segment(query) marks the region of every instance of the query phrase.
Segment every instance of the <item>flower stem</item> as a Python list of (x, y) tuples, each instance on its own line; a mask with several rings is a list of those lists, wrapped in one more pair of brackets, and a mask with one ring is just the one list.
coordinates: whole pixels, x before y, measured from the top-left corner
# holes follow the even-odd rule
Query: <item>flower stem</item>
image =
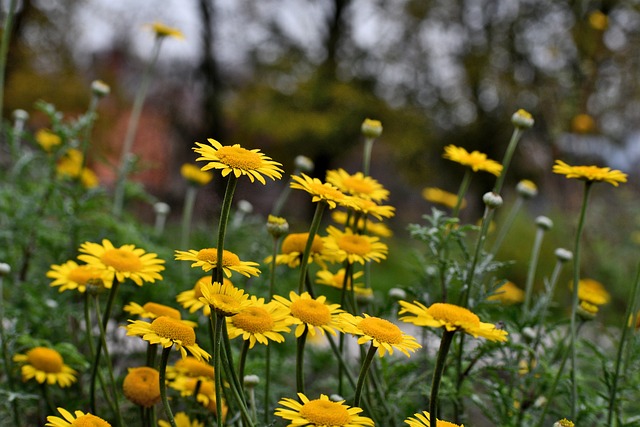
[(213, 355), (214, 375), (214, 379), (216, 399), (216, 425), (222, 427), (222, 401), (221, 396), (223, 395), (222, 380), (221, 348), (221, 342), (222, 322), (224, 322), (224, 317), (215, 313), (215, 312), (212, 308), (209, 321), (213, 323)]
[(513, 155), (523, 132), (521, 128), (515, 127), (513, 132), (502, 162), (502, 170), (497, 180), (493, 190), (496, 194), (500, 194), (507, 172), (509, 166)]
[(638, 290), (640, 283), (640, 265), (639, 265), (634, 284), (632, 288), (630, 297), (624, 319), (621, 336), (617, 352), (615, 367), (611, 384), (607, 421), (606, 425), (613, 426), (613, 418), (616, 411), (616, 401), (617, 387), (623, 356), (623, 351), (628, 331), (633, 325), (636, 301)]
[(358, 407), (359, 406), (362, 393), (365, 382), (370, 366), (377, 351), (377, 347), (375, 347), (372, 342), (362, 364), (356, 386), (354, 401), (354, 406)]
[(306, 326), (301, 336), (297, 338), (296, 355), (296, 377), (297, 393), (304, 393), (304, 374), (303, 370), (304, 364), (304, 348), (309, 326)]
[[(4, 301), (3, 282), (3, 278), (0, 274), (0, 340), (5, 376), (7, 380), (7, 385), (10, 393), (14, 393), (14, 385), (13, 378), (11, 374), (11, 361), (9, 357), (9, 352), (7, 346), (7, 342), (4, 329)], [(13, 399), (11, 402), (14, 424), (15, 426), (21, 425), (20, 420), (19, 412), (17, 404), (17, 399)]]
[(319, 228), (324, 210), (327, 205), (326, 202), (321, 201), (317, 203), (315, 212), (311, 223), (305, 248), (300, 264), (300, 273), (298, 291), (299, 295), (303, 293), (308, 266), (308, 263), (312, 247), (314, 238)]
[(457, 195), (456, 205), (454, 207), (452, 211), (451, 218), (457, 218), (462, 205), (462, 203), (470, 185), (472, 174), (471, 170), (467, 169), (464, 176), (459, 188)]
[(186, 191), (183, 209), (181, 227), (180, 247), (185, 250), (189, 247), (190, 233), (190, 227), (192, 219), (194, 206), (197, 193), (197, 188), (192, 185), (188, 185), (187, 191)]
[(522, 308), (525, 319), (529, 312), (533, 287), (541, 246), (545, 231), (542, 227), (538, 227), (535, 236), (530, 260), (528, 268), (525, 289), (525, 300)]
[(367, 177), (370, 173), (370, 169), (371, 157), (372, 149), (375, 138), (367, 137), (365, 139), (363, 154), (363, 174)]
[(245, 340), (243, 344), (240, 356), (239, 364), (238, 369), (238, 377), (240, 378), (244, 378), (244, 374), (247, 356), (249, 348), (250, 342), (249, 340)]
[(450, 331), (444, 330), (444, 332), (440, 344), (433, 375), (430, 397), (430, 404), (429, 408), (430, 416), (430, 423), (431, 427), (436, 427), (438, 414), (438, 394), (441, 380), (445, 365), (446, 358), (455, 333), (455, 331)]
[(217, 243), (217, 260), (214, 281), (221, 283), (223, 282), (223, 264), (224, 242), (227, 227), (233, 198), (237, 183), (237, 179), (234, 174), (229, 174), (219, 220)]
[(166, 369), (169, 356), (172, 346), (163, 348), (160, 364), (159, 371), (160, 394), (165, 414), (169, 422), (172, 427), (177, 427), (173, 414), (171, 410), (167, 396), (166, 385)]
[(493, 246), (491, 250), (491, 256), (495, 256), (502, 245), (522, 206), (524, 201), (523, 197), (518, 197), (513, 204), (509, 213), (507, 217), (502, 225), (494, 242)]
[(583, 199), (576, 234), (574, 249), (573, 280), (571, 308), (571, 320), (570, 325), (571, 339), (570, 343), (571, 349), (571, 374), (570, 378), (571, 384), (571, 419), (575, 420), (577, 415), (578, 395), (578, 391), (576, 374), (577, 368), (577, 344), (576, 346), (577, 324), (578, 291), (580, 275), (580, 240), (584, 225), (588, 200), (592, 186), (592, 181), (586, 181), (584, 186)]
[(3, 114), (4, 94), (7, 55), (12, 31), (13, 19), (17, 4), (17, 0), (10, 0), (3, 25), (3, 33), (2, 41), (0, 44), (0, 118)]

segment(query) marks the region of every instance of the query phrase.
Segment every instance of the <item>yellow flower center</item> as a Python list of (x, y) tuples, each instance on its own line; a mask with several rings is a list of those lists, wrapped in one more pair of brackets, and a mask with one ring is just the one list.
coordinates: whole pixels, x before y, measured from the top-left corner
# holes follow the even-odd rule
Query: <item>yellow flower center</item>
[(269, 312), (263, 308), (259, 307), (250, 307), (235, 315), (232, 319), (233, 325), (239, 328), (254, 334), (259, 333), (263, 333), (272, 329), (274, 325), (273, 319)]
[(290, 310), (292, 315), (305, 323), (315, 326), (320, 326), (329, 324), (331, 321), (331, 313), (328, 307), (324, 304), (315, 300), (309, 299), (299, 299), (291, 303)]
[(106, 265), (112, 267), (117, 271), (124, 272), (136, 272), (141, 270), (143, 266), (139, 257), (130, 251), (114, 248), (105, 251), (100, 260)]
[(71, 426), (76, 427), (112, 427), (109, 423), (102, 419), (94, 415), (90, 414), (86, 414), (81, 416), (80, 416), (74, 420), (71, 424)]
[[(217, 249), (213, 248), (201, 249), (196, 256), (197, 260), (209, 262), (213, 264), (217, 263)], [(230, 266), (239, 265), (240, 261), (239, 257), (235, 254), (231, 252), (224, 250), (223, 253), (223, 260), (222, 262), (223, 266)]]
[(147, 302), (147, 303), (143, 305), (143, 309), (146, 311), (156, 315), (157, 316), (165, 316), (180, 320), (182, 316), (178, 310), (168, 306), (151, 302)]
[(340, 403), (317, 399), (307, 402), (299, 411), (301, 416), (307, 420), (313, 425), (320, 426), (343, 426), (349, 424), (351, 418), (346, 408)]
[(352, 193), (369, 194), (374, 193), (374, 188), (371, 183), (364, 179), (352, 176), (351, 176), (344, 179), (344, 183), (345, 187), (349, 189)]
[(140, 367), (131, 369), (125, 378), (122, 386), (125, 397), (135, 404), (146, 407), (151, 407), (160, 400), (159, 372), (155, 369), (148, 367)]
[(177, 341), (181, 341), (182, 345), (187, 346), (195, 345), (195, 332), (193, 328), (179, 320), (166, 316), (162, 316), (155, 319), (151, 324), (151, 328), (155, 333), (161, 337)]
[[(282, 243), (281, 252), (285, 254), (293, 253), (294, 252), (303, 253), (305, 248), (308, 237), (308, 233), (294, 233), (289, 235), (284, 239)], [(316, 235), (313, 240), (311, 251), (313, 253), (318, 253), (322, 251), (323, 247), (323, 243), (320, 237)]]
[(35, 369), (48, 373), (58, 373), (62, 371), (63, 363), (63, 358), (56, 350), (44, 347), (35, 347), (27, 352), (28, 361)]
[(339, 238), (338, 242), (338, 246), (349, 254), (354, 254), (364, 256), (371, 251), (371, 246), (368, 240), (362, 236), (358, 235), (349, 234), (345, 234)]
[(223, 311), (236, 310), (240, 307), (238, 300), (234, 297), (230, 295), (220, 294), (212, 294), (211, 297), (212, 304), (216, 308), (222, 309)]
[(394, 324), (387, 320), (373, 317), (368, 317), (361, 320), (357, 325), (359, 329), (367, 335), (372, 337), (378, 341), (391, 344), (400, 344), (403, 340), (403, 336), (401, 330)]
[(469, 310), (465, 308), (451, 304), (445, 303), (433, 303), (426, 311), (435, 319), (443, 321), (452, 324), (468, 324), (476, 326), (479, 326), (480, 320), (478, 316)]
[(80, 285), (85, 285), (90, 279), (100, 278), (100, 274), (93, 268), (87, 265), (83, 265), (77, 267), (70, 271), (67, 277), (69, 281), (76, 283)]
[(186, 375), (197, 377), (203, 376), (213, 378), (214, 372), (214, 368), (206, 363), (200, 361), (193, 357), (188, 357), (175, 362), (175, 367), (181, 371), (184, 371)]
[(263, 164), (261, 156), (256, 153), (238, 146), (223, 146), (216, 151), (216, 155), (219, 159), (221, 163), (225, 164), (233, 168), (244, 170), (255, 170), (260, 168)]

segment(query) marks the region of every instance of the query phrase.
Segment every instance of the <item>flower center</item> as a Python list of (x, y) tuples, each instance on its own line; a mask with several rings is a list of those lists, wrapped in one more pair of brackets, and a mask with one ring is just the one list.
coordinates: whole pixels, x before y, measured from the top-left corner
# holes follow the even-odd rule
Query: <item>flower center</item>
[(94, 415), (90, 414), (87, 414), (80, 416), (73, 421), (70, 425), (74, 427), (112, 427), (109, 423), (102, 419)]
[(254, 334), (257, 333), (262, 333), (271, 330), (274, 325), (274, 321), (268, 311), (260, 307), (248, 307), (233, 317), (232, 320), (233, 325), (239, 328)]
[(69, 272), (68, 276), (68, 280), (75, 283), (79, 285), (85, 285), (90, 279), (100, 278), (100, 274), (93, 268), (87, 265), (83, 265), (75, 268)]
[(290, 310), (292, 315), (305, 323), (315, 326), (320, 326), (328, 324), (331, 322), (331, 314), (329, 308), (324, 304), (315, 300), (309, 299), (299, 299), (291, 303)]
[(358, 324), (358, 328), (366, 334), (381, 342), (392, 344), (400, 344), (403, 340), (403, 336), (401, 330), (394, 324), (387, 320), (373, 317), (368, 317), (361, 320)]
[(371, 246), (368, 240), (362, 236), (359, 235), (345, 234), (338, 239), (338, 246), (349, 254), (354, 254), (358, 255), (363, 256), (367, 254), (371, 251)]
[(453, 324), (461, 324), (461, 323), (479, 326), (480, 322), (479, 317), (469, 310), (465, 308), (451, 304), (445, 303), (433, 303), (426, 311), (435, 319), (444, 321)]
[(344, 426), (349, 424), (351, 418), (346, 408), (340, 403), (317, 399), (307, 402), (300, 410), (300, 415), (313, 424), (311, 425), (322, 426)]
[(254, 170), (259, 168), (264, 164), (259, 154), (238, 146), (223, 146), (216, 151), (216, 156), (219, 158), (220, 162), (225, 164), (233, 168), (236, 168), (244, 170)]
[(344, 179), (344, 185), (349, 188), (352, 193), (369, 194), (373, 193), (374, 189), (370, 182), (358, 177), (351, 176)]
[(151, 302), (147, 302), (147, 303), (143, 305), (143, 309), (146, 311), (156, 315), (157, 316), (165, 316), (180, 320), (181, 316), (179, 310), (164, 305)]
[[(201, 249), (196, 256), (197, 259), (201, 261), (205, 261), (209, 262), (213, 264), (217, 263), (217, 249), (213, 248)], [(235, 254), (226, 250), (223, 250), (223, 260), (222, 262), (223, 266), (230, 266), (239, 265), (240, 261), (239, 257)]]
[[(283, 240), (282, 245), (281, 252), (285, 254), (293, 253), (294, 252), (303, 253), (305, 248), (308, 237), (308, 233), (294, 233), (289, 235)], [(315, 235), (313, 241), (311, 251), (313, 253), (317, 253), (321, 252), (324, 246), (322, 240), (319, 236)]]
[(195, 345), (195, 332), (192, 327), (185, 324), (181, 321), (167, 316), (160, 316), (151, 323), (151, 329), (159, 336), (176, 341), (181, 341), (182, 345), (187, 346)]
[(196, 359), (196, 358), (189, 356), (189, 357), (176, 361), (175, 366), (178, 369), (185, 372), (188, 376), (199, 377), (201, 376), (213, 378), (214, 374), (214, 368), (211, 366)]
[(57, 373), (61, 372), (63, 365), (63, 357), (55, 350), (44, 347), (36, 347), (27, 352), (28, 361), (31, 365), (38, 370), (48, 373)]
[(112, 267), (116, 270), (122, 272), (137, 272), (141, 270), (143, 266), (138, 256), (131, 252), (116, 248), (105, 251), (100, 260), (106, 265)]

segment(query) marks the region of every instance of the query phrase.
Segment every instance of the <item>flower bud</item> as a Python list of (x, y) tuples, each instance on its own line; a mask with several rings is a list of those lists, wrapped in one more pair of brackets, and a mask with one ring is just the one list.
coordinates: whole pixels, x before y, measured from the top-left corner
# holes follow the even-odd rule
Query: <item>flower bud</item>
[(403, 300), (407, 298), (407, 294), (406, 293), (403, 289), (399, 288), (391, 288), (388, 292), (388, 296), (393, 299), (399, 300)]
[(483, 202), (490, 208), (495, 209), (503, 205), (503, 201), (502, 197), (498, 194), (494, 192), (488, 192), (483, 195)]
[(289, 230), (289, 225), (286, 219), (284, 218), (272, 215), (269, 215), (267, 221), (266, 226), (267, 230), (274, 238), (278, 238), (288, 234)]
[(12, 112), (13, 119), (17, 122), (24, 122), (28, 120), (29, 116), (28, 112), (22, 109), (17, 109)]
[(99, 98), (105, 97), (105, 96), (109, 95), (110, 91), (110, 86), (108, 85), (104, 82), (100, 80), (94, 80), (91, 84), (91, 90), (93, 94), (94, 95)]
[(245, 387), (249, 387), (249, 388), (257, 386), (259, 384), (260, 380), (259, 376), (255, 375), (245, 375), (243, 379), (243, 380)]
[(249, 201), (242, 199), (243, 200), (239, 200), (237, 206), (239, 211), (243, 213), (244, 214), (249, 214), (253, 212), (253, 206)]
[(154, 212), (158, 215), (162, 215), (167, 216), (170, 211), (170, 206), (166, 203), (162, 202), (158, 202), (153, 205)]
[(536, 226), (546, 231), (550, 230), (553, 226), (553, 224), (552, 220), (545, 216), (538, 216), (535, 220), (535, 222)]
[(511, 118), (512, 123), (516, 128), (525, 129), (531, 128), (534, 124), (534, 120), (531, 114), (523, 109), (520, 109), (514, 113)]
[(294, 165), (297, 170), (308, 173), (314, 170), (314, 164), (311, 159), (307, 157), (302, 155), (298, 155), (294, 160)]
[(526, 199), (529, 199), (534, 197), (538, 194), (538, 190), (536, 184), (529, 180), (520, 180), (516, 186), (516, 190), (520, 196)]
[(558, 421), (553, 424), (553, 427), (574, 427), (574, 423), (565, 418), (563, 419)]
[(11, 270), (11, 268), (9, 264), (5, 263), (0, 263), (0, 277), (10, 274)]
[(361, 127), (361, 131), (364, 136), (368, 138), (375, 138), (379, 137), (382, 133), (383, 128), (381, 122), (377, 120), (373, 120), (368, 118), (363, 121)]
[(562, 248), (557, 248), (555, 251), (555, 255), (560, 262), (567, 262), (572, 260), (573, 256), (572, 252), (566, 249)]
[(335, 402), (340, 402), (345, 400), (341, 395), (337, 394), (332, 394), (329, 396), (329, 400)]

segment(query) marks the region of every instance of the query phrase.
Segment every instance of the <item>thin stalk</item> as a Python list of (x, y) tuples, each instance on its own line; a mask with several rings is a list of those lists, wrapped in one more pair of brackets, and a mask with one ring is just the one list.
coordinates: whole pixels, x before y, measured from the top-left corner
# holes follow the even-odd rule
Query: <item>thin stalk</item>
[(324, 210), (327, 205), (326, 202), (321, 201), (317, 203), (315, 212), (310, 227), (304, 252), (300, 262), (300, 273), (298, 291), (299, 295), (303, 293), (308, 266), (309, 257), (310, 255), (314, 238), (319, 228)]
[[(268, 424), (269, 419), (270, 397), (271, 364), (271, 355), (270, 348), (267, 344), (265, 351), (266, 351), (265, 358), (265, 379), (264, 400), (263, 404), (264, 408), (264, 424)], [(272, 260), (270, 265), (269, 284), (269, 300), (271, 300), (274, 293), (276, 269), (276, 258), (278, 251), (279, 238), (274, 237), (273, 241)]]
[(614, 372), (612, 380), (611, 390), (609, 400), (608, 412), (606, 425), (613, 426), (613, 421), (614, 415), (617, 411), (616, 404), (616, 398), (618, 381), (623, 357), (623, 351), (629, 329), (634, 327), (633, 323), (635, 308), (635, 303), (640, 283), (640, 265), (639, 265), (634, 284), (632, 288), (630, 297), (622, 326), (622, 333), (618, 347)]
[(248, 352), (250, 344), (250, 340), (244, 340), (240, 356), (238, 370), (238, 377), (240, 378), (244, 378), (244, 374)]
[(157, 37), (154, 44), (150, 60), (147, 65), (143, 73), (142, 81), (137, 92), (132, 109), (123, 145), (118, 172), (114, 197), (113, 214), (118, 218), (122, 211), (124, 200), (125, 187), (127, 179), (129, 158), (137, 130), (140, 117), (151, 79), (153, 70), (158, 58), (163, 38)]
[(230, 378), (230, 386), (233, 396), (237, 402), (244, 420), (249, 427), (253, 427), (254, 423), (248, 410), (244, 394), (242, 385), (237, 376), (233, 366), (233, 360), (226, 326), (226, 322), (223, 318), (221, 343), (223, 350), (221, 354), (225, 372), (227, 373)]
[(537, 268), (540, 251), (545, 231), (543, 227), (537, 227), (527, 273), (525, 288), (525, 298), (523, 306), (523, 313), (526, 319), (529, 312), (534, 281)]
[(357, 382), (355, 393), (354, 402), (354, 406), (359, 407), (360, 401), (361, 396), (365, 382), (370, 366), (377, 351), (377, 347), (375, 347), (372, 342), (364, 360), (363, 361)]
[(17, 5), (17, 0), (10, 0), (9, 5), (3, 25), (3, 36), (0, 45), (0, 119), (3, 115), (4, 95), (6, 68), (7, 57), (12, 30), (14, 13)]
[[(15, 392), (13, 378), (11, 374), (11, 361), (9, 357), (9, 353), (4, 328), (4, 301), (3, 282), (3, 278), (0, 274), (0, 340), (2, 352), (3, 364), (9, 392), (13, 394)], [(14, 425), (17, 426), (21, 425), (20, 422), (20, 418), (17, 403), (17, 399), (13, 399), (11, 403)]]
[(481, 228), (476, 244), (475, 250), (469, 270), (465, 279), (465, 286), (464, 286), (460, 305), (463, 307), (467, 307), (469, 302), (470, 295), (477, 267), (488, 232), (491, 221), (495, 210), (486, 205), (483, 216)]
[(561, 272), (564, 262), (560, 260), (557, 260), (548, 283), (545, 300), (544, 299), (545, 303), (538, 314), (537, 331), (535, 337), (535, 341), (532, 346), (532, 354), (535, 352), (541, 340), (542, 332), (544, 323), (544, 319), (548, 310), (548, 306), (553, 296), (557, 282)]
[(496, 194), (500, 194), (507, 172), (509, 166), (513, 155), (523, 132), (522, 128), (515, 127), (513, 132), (502, 162), (502, 170), (497, 180), (493, 190)]
[(430, 404), (429, 408), (430, 416), (430, 423), (431, 427), (437, 427), (438, 407), (438, 397), (439, 389), (448, 351), (452, 342), (455, 331), (450, 331), (444, 330), (439, 349), (434, 370), (432, 381), (430, 397)]
[(229, 174), (219, 220), (217, 243), (217, 262), (215, 272), (215, 281), (221, 283), (223, 282), (223, 264), (224, 242), (226, 232), (233, 198), (237, 183), (237, 179), (234, 174)]
[(452, 211), (451, 218), (457, 218), (462, 205), (462, 203), (471, 183), (472, 174), (471, 170), (467, 168), (464, 176), (459, 188), (457, 195), (457, 200), (455, 205)]
[(180, 247), (185, 250), (189, 247), (190, 233), (190, 227), (193, 215), (193, 211), (195, 203), (197, 192), (197, 188), (193, 185), (188, 185), (187, 190), (185, 196), (182, 216), (181, 229)]
[(45, 402), (49, 413), (56, 413), (55, 408), (52, 402), (50, 394), (47, 386), (47, 382), (45, 382), (40, 384), (40, 388), (43, 396), (43, 399)]
[(214, 376), (215, 392), (217, 397), (216, 400), (216, 418), (217, 426), (222, 427), (223, 425), (222, 414), (222, 399), (220, 398), (223, 394), (222, 381), (221, 345), (222, 325), (224, 321), (224, 316), (217, 314), (212, 308), (210, 315), (210, 322), (212, 322), (213, 330), (213, 354)]
[(571, 333), (571, 378), (571, 419), (576, 420), (578, 399), (577, 374), (577, 347), (576, 343), (577, 329), (576, 316), (577, 318), (578, 296), (578, 291), (580, 275), (580, 244), (581, 236), (584, 226), (589, 195), (592, 185), (592, 181), (586, 181), (583, 194), (583, 200), (578, 223), (574, 248), (573, 281), (572, 294), (571, 317), (570, 329)]
[[(171, 426), (172, 427), (177, 427), (167, 396), (166, 385), (166, 369), (168, 360), (172, 347), (172, 346), (163, 348), (160, 364), (159, 375), (160, 391), (161, 399), (163, 406), (165, 414)], [(217, 424), (220, 426), (223, 424)]]
[(363, 154), (363, 174), (367, 177), (370, 173), (370, 169), (371, 157), (372, 149), (375, 138), (367, 137), (365, 139)]
[(297, 338), (296, 355), (296, 384), (298, 393), (304, 393), (304, 371), (303, 373), (304, 365), (304, 348), (309, 326), (306, 326), (301, 336)]
[(521, 196), (518, 196), (511, 208), (507, 217), (502, 225), (494, 242), (493, 246), (491, 250), (491, 255), (495, 256), (502, 245), (521, 208), (523, 204), (524, 200)]

